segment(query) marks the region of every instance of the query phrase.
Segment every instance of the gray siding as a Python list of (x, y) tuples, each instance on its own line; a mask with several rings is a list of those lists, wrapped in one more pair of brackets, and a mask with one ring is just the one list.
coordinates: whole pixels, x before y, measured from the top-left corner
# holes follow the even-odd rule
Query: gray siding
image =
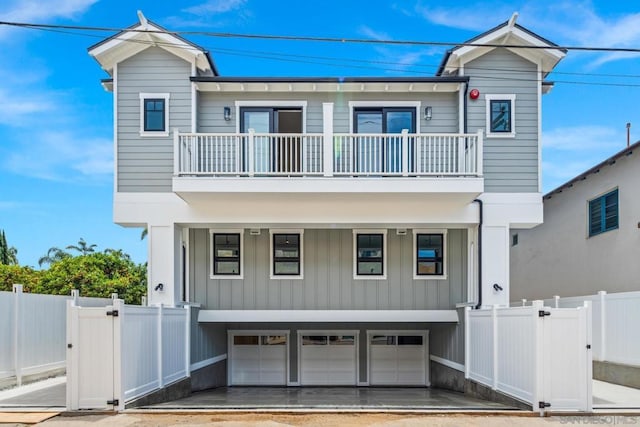
[(464, 335), (465, 331), (465, 315), (464, 308), (459, 308), (458, 311), (459, 324), (453, 324), (444, 323), (438, 324), (433, 324), (430, 329), (430, 353), (435, 356), (461, 364), (465, 363), (464, 345), (465, 341)]
[(263, 230), (260, 236), (250, 236), (247, 230), (244, 236), (244, 280), (210, 280), (210, 239), (208, 229), (190, 229), (190, 292), (194, 301), (202, 304), (203, 309), (321, 309), (453, 309), (457, 303), (466, 301), (467, 266), (466, 230), (454, 229), (448, 231), (447, 252), (446, 257), (448, 276), (446, 280), (413, 280), (413, 242), (411, 231), (405, 236), (397, 236), (394, 230), (389, 230), (387, 237), (387, 280), (353, 280), (353, 230), (304, 230), (304, 280), (270, 280), (269, 231)]
[(118, 115), (118, 166), (117, 187), (119, 192), (170, 192), (172, 188), (171, 181), (173, 170), (173, 140), (171, 135), (164, 137), (140, 137), (140, 103), (139, 94), (143, 92), (160, 93), (170, 93), (168, 129), (178, 128), (182, 132), (191, 131), (191, 84), (189, 79), (191, 72), (191, 64), (160, 48), (151, 47), (124, 61), (118, 65), (117, 83)]
[(478, 89), (482, 96), (477, 100), (468, 100), (468, 131), (472, 133), (486, 128), (486, 107), (485, 94), (515, 94), (515, 124), (516, 138), (484, 138), (484, 164), (485, 192), (538, 192), (538, 104), (537, 69), (536, 65), (502, 48), (498, 48), (465, 65), (465, 75), (472, 77), (468, 87)]
[(191, 364), (206, 360), (227, 353), (227, 335), (225, 325), (221, 324), (200, 324), (197, 322), (199, 310), (196, 306), (191, 308), (191, 337), (190, 341), (191, 355)]
[[(350, 120), (349, 101), (380, 101), (380, 107), (384, 106), (385, 101), (421, 101), (423, 106), (433, 106), (433, 119), (429, 121), (424, 120), (422, 112), (418, 112), (417, 117), (420, 121), (421, 133), (443, 133), (458, 132), (458, 93), (442, 93), (424, 94), (402, 93), (382, 93), (376, 94), (362, 93), (255, 93), (255, 94), (206, 92), (198, 94), (198, 132), (208, 133), (231, 132), (236, 132), (235, 100), (307, 100), (306, 132), (311, 133), (323, 133), (322, 102), (334, 102), (334, 130), (338, 133), (347, 133), (352, 131), (349, 127)], [(222, 109), (226, 106), (231, 107), (233, 112), (232, 121), (224, 121)]]

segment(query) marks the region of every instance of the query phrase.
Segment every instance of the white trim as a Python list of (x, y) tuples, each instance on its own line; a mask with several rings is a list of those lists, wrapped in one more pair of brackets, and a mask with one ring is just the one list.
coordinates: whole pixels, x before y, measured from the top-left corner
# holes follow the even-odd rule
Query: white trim
[[(304, 277), (304, 229), (270, 229), (269, 234), (270, 267), (270, 280), (302, 280)], [(274, 266), (273, 257), (274, 259), (273, 236), (275, 234), (299, 234), (299, 243), (300, 275), (275, 275), (273, 270)]]
[[(197, 130), (197, 88), (195, 82), (191, 82), (191, 132), (196, 134)], [(192, 63), (191, 72), (194, 77), (197, 75), (197, 67), (194, 60)]]
[(114, 169), (113, 189), (114, 195), (118, 192), (118, 134), (119, 129), (118, 122), (118, 67), (116, 63), (113, 68), (113, 114), (113, 137), (114, 145), (113, 149)]
[[(446, 280), (448, 271), (447, 266), (448, 261), (447, 250), (447, 229), (413, 229), (413, 280)], [(443, 240), (442, 256), (443, 256), (443, 275), (417, 275), (417, 234), (442, 234)]]
[[(274, 330), (266, 329), (264, 330), (227, 330), (227, 347), (229, 355), (227, 365), (227, 383), (229, 386), (234, 385), (231, 380), (232, 367), (233, 363), (233, 336), (246, 336), (257, 335), (258, 337), (266, 335), (286, 335), (285, 364), (285, 381), (283, 385), (289, 385), (290, 381), (290, 330)], [(261, 339), (258, 340), (258, 345), (261, 345)]]
[[(169, 131), (170, 128), (169, 123), (170, 93), (149, 93), (141, 92), (139, 95), (140, 104), (139, 117), (140, 124), (139, 133), (141, 137), (160, 137), (169, 136), (170, 132)], [(165, 109), (164, 113), (165, 119), (165, 131), (144, 131), (144, 103), (145, 99), (164, 99), (165, 103)]]
[(185, 265), (182, 267), (185, 269), (184, 276), (186, 282), (185, 291), (186, 295), (184, 297), (184, 302), (190, 302), (190, 285), (189, 287), (190, 279), (190, 270), (188, 266), (191, 264), (189, 263), (190, 257), (190, 228), (183, 228), (183, 244), (186, 250), (185, 257)]
[(537, 113), (538, 117), (537, 124), (537, 130), (538, 160), (537, 158), (538, 166), (538, 192), (542, 192), (543, 185), (542, 178), (542, 104), (542, 83), (543, 77), (542, 66), (539, 62), (537, 65)]
[[(244, 229), (221, 229), (218, 228), (214, 229), (209, 229), (210, 243), (210, 279), (227, 280), (242, 280), (244, 275), (244, 263), (243, 265), (244, 257), (243, 253), (244, 251)], [(214, 272), (214, 233), (234, 234), (236, 233), (240, 234), (240, 251), (239, 255), (240, 259), (240, 275), (215, 275)]]
[[(397, 336), (406, 335), (419, 335), (423, 337), (423, 360), (425, 372), (424, 384), (425, 388), (430, 386), (429, 352), (430, 351), (429, 342), (430, 330), (419, 329), (421, 330), (367, 330), (366, 335), (367, 345), (366, 343), (367, 353), (367, 379), (369, 384), (371, 384), (371, 335), (393, 335)], [(398, 346), (397, 340), (395, 346)], [(403, 384), (397, 384), (400, 386)]]
[(240, 133), (240, 107), (271, 107), (275, 108), (280, 107), (300, 107), (302, 110), (302, 133), (306, 133), (307, 107), (308, 102), (305, 100), (235, 100), (236, 133)]
[(397, 107), (416, 108), (416, 133), (420, 134), (421, 112), (422, 101), (401, 101), (379, 100), (375, 100), (373, 101), (349, 101), (349, 132), (353, 132), (354, 128), (353, 118), (354, 108), (369, 107), (377, 107), (381, 108), (392, 107)]
[[(387, 261), (388, 257), (387, 250), (387, 229), (353, 229), (353, 236), (352, 240), (353, 246), (353, 280), (387, 280)], [(362, 234), (383, 234), (383, 275), (358, 275), (357, 272), (357, 235)]]
[[(485, 94), (485, 105), (486, 127), (486, 138), (515, 138), (516, 134), (515, 112), (516, 108), (516, 94)], [(509, 132), (491, 132), (491, 112), (490, 103), (495, 100), (496, 101), (510, 101), (511, 105), (510, 109), (511, 131)]]
[(396, 323), (415, 322), (426, 323), (430, 322), (455, 323), (459, 322), (457, 309), (449, 310), (200, 310), (198, 314), (198, 323), (207, 323), (262, 322), (266, 323), (281, 322), (311, 322), (315, 323), (322, 322), (381, 322)]
[(445, 359), (437, 356), (431, 355), (430, 356), (430, 360), (436, 362), (440, 364), (461, 372), (465, 372), (465, 366), (462, 364)]
[(190, 367), (191, 372), (218, 363), (222, 361), (227, 360), (228, 357), (226, 353), (214, 357), (191, 364)]
[[(327, 336), (327, 341), (330, 335), (354, 335), (355, 357), (356, 366), (355, 369), (355, 381), (353, 385), (356, 386), (360, 385), (359, 378), (360, 380), (360, 331), (347, 329), (343, 330), (337, 329), (333, 329), (327, 330), (324, 329), (320, 330), (297, 330), (297, 376), (298, 380), (297, 382), (300, 386), (307, 385), (313, 386), (317, 384), (302, 384), (301, 375), (302, 361), (301, 357), (302, 351), (302, 335), (314, 335)], [(329, 340), (326, 344), (329, 345)]]

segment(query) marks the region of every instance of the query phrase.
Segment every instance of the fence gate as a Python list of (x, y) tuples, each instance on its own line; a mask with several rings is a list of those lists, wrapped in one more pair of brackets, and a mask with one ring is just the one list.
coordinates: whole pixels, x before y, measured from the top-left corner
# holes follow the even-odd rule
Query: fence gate
[(95, 308), (91, 307), (77, 307), (69, 300), (67, 315), (67, 407), (72, 410), (85, 409), (99, 409), (106, 410), (116, 409), (119, 402), (114, 397), (114, 319), (118, 313), (112, 306)]
[(545, 401), (540, 404), (542, 410), (545, 405), (550, 411), (576, 410), (591, 411), (592, 407), (592, 381), (591, 319), (588, 319), (590, 311), (584, 307), (577, 309), (547, 308), (539, 311), (539, 315), (544, 317), (543, 326), (543, 352), (542, 357), (543, 365), (542, 388)]

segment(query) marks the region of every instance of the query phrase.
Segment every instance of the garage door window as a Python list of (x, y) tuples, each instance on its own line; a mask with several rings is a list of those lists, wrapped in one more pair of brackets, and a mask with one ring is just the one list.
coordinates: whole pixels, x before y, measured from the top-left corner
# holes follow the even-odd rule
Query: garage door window
[(274, 335), (272, 336), (261, 336), (261, 344), (264, 345), (286, 345), (286, 336), (284, 335)]
[(355, 336), (351, 335), (346, 335), (342, 336), (329, 336), (329, 344), (332, 345), (354, 345), (355, 343)]
[(412, 345), (417, 345), (422, 346), (423, 344), (423, 337), (421, 336), (402, 336), (402, 335), (397, 337), (398, 339), (398, 344), (399, 346)]
[(234, 345), (258, 345), (259, 337), (257, 336), (249, 336), (237, 335), (235, 336), (234, 337)]
[(306, 335), (302, 337), (302, 344), (305, 345), (327, 345), (327, 336), (307, 335)]
[(374, 345), (395, 345), (396, 341), (396, 337), (394, 336), (380, 335), (373, 335), (371, 339), (371, 344)]

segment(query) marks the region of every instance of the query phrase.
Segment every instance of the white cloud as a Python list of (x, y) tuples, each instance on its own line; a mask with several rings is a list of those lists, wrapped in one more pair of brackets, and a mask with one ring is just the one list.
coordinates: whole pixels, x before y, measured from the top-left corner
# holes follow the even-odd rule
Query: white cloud
[[(75, 19), (88, 10), (97, 0), (47, 0), (44, 4), (42, 0), (20, 0), (10, 1), (10, 0), (0, 5), (0, 20), (10, 22), (33, 23), (49, 23), (53, 20), (62, 18), (69, 19)], [(16, 27), (3, 26), (0, 30), (0, 41), (4, 39), (10, 40), (8, 36), (10, 34), (15, 33)]]
[(369, 27), (365, 25), (359, 26), (359, 33), (368, 38), (380, 41), (381, 40), (392, 40), (392, 37), (388, 33), (374, 30)]
[(626, 140), (623, 132), (609, 127), (594, 125), (587, 125), (583, 126), (579, 126), (558, 128), (543, 132), (542, 139), (543, 148), (561, 151), (574, 151), (578, 152), (591, 151), (598, 151), (613, 147), (618, 147), (623, 148), (623, 144)]
[(477, 3), (470, 6), (457, 8), (449, 7), (445, 8), (425, 6), (418, 4), (415, 8), (416, 12), (429, 22), (438, 25), (454, 28), (476, 31), (484, 31), (495, 26), (500, 23), (509, 19), (514, 11), (512, 6)]
[(183, 9), (184, 12), (196, 15), (205, 15), (220, 14), (236, 10), (242, 8), (246, 4), (246, 0), (209, 0), (203, 3)]
[(47, 131), (30, 133), (28, 138), (21, 138), (23, 142), (19, 143), (14, 142), (13, 148), (5, 157), (4, 165), (5, 169), (16, 174), (54, 181), (78, 181), (89, 178), (99, 180), (110, 178), (113, 171), (113, 143), (111, 139), (105, 138), (85, 137), (86, 133), (79, 130), (75, 132), (65, 131)]

